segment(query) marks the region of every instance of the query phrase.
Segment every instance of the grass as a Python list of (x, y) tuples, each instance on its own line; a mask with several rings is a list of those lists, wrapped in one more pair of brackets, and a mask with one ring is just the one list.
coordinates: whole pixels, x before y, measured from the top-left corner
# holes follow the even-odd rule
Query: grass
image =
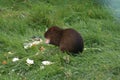
[[(119, 55), (120, 49), (120, 43), (120, 29), (119, 27), (120, 23), (114, 19), (114, 18), (108, 9), (107, 9), (103, 6), (96, 0), (80, 0), (82, 1), (76, 0), (73, 1), (69, 0), (63, 0), (65, 1), (59, 0), (5, 0), (0, 0), (0, 80), (63, 80), (109, 80), (120, 80), (120, 53)], [(71, 56), (61, 52), (57, 47), (50, 45), (48, 45), (43, 42), (40, 44), (36, 46), (34, 46), (28, 49), (27, 50), (23, 48), (23, 44), (33, 36), (37, 36), (41, 37), (42, 40), (44, 40), (44, 36), (43, 36), (46, 28), (50, 27), (52, 25), (57, 25), (62, 27), (63, 28), (73, 28), (79, 32), (80, 32), (84, 39), (85, 48), (86, 48), (83, 53), (76, 56)], [(41, 69), (42, 64), (41, 62), (45, 60), (49, 60), (48, 61), (54, 62), (54, 64), (46, 66), (45, 67), (44, 69)], [(34, 64), (30, 65), (26, 65), (26, 59), (28, 58), (34, 60)], [(19, 57), (20, 60), (16, 62), (12, 62), (12, 59), (16, 57)], [(44, 47), (45, 50), (39, 50), (40, 47)], [(9, 54), (10, 52), (14, 54)]]

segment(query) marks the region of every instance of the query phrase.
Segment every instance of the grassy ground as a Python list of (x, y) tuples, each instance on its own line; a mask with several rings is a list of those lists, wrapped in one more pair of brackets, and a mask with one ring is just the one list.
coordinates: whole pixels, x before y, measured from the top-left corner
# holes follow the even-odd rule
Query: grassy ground
[[(117, 22), (111, 15), (106, 8), (102, 7), (98, 2), (97, 0), (63, 0), (65, 1), (59, 0), (4, 0), (0, 0), (0, 80), (120, 80), (120, 29), (119, 27), (120, 23)], [(48, 45), (43, 42), (40, 44), (36, 46), (34, 46), (28, 49), (23, 49), (23, 45), (27, 39), (28, 40), (33, 36), (39, 36), (44, 42), (44, 37), (43, 35), (47, 27), (51, 26), (52, 25), (57, 25), (62, 27), (63, 28), (73, 28), (79, 32), (80, 32), (84, 39), (85, 44), (85, 48), (87, 48), (83, 53), (76, 56), (71, 56), (61, 52), (57, 47), (50, 45)], [(42, 66), (42, 61), (44, 61), (45, 60), (53, 62), (53, 64), (45, 66), (44, 65), (44, 69), (41, 69), (43, 65)], [(25, 63), (27, 58), (28, 58), (34, 60), (34, 64), (29, 65)], [(21, 60), (14, 62), (11, 60), (16, 57), (17, 57)], [(40, 50), (40, 46), (44, 48), (44, 50)]]

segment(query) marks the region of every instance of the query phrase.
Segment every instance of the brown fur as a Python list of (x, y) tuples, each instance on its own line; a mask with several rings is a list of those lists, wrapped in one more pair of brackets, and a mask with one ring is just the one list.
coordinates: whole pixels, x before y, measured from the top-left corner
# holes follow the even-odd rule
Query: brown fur
[(70, 29), (62, 29), (56, 26), (53, 26), (47, 30), (44, 35), (46, 39), (47, 39), (51, 40), (49, 42), (49, 44), (53, 44), (54, 45), (59, 46), (60, 50), (64, 52), (70, 52), (74, 53), (83, 52), (84, 44), (83, 45), (83, 40), (81, 36), (78, 32), (73, 29), (69, 28)]

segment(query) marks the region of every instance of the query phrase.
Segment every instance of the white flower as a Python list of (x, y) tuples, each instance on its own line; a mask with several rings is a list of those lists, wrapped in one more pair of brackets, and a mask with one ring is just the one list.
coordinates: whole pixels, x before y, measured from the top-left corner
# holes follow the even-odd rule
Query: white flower
[(13, 53), (9, 51), (8, 54), (15, 54)]
[(31, 43), (24, 43), (24, 48), (27, 49), (31, 47), (32, 47), (33, 44)]
[(41, 70), (45, 68), (44, 66), (40, 66), (40, 68)]
[(42, 61), (42, 64), (45, 65), (49, 65), (53, 64), (53, 62), (47, 61)]
[(84, 48), (84, 50), (87, 50), (87, 48)]
[(16, 70), (14, 69), (10, 70), (13, 72)]
[(35, 56), (39, 55), (39, 53), (38, 51), (35, 55), (37, 55)]
[(26, 62), (28, 63), (26, 64), (34, 64), (34, 60), (32, 60), (28, 58), (27, 58)]
[(19, 58), (13, 58), (12, 61), (15, 62), (19, 60)]

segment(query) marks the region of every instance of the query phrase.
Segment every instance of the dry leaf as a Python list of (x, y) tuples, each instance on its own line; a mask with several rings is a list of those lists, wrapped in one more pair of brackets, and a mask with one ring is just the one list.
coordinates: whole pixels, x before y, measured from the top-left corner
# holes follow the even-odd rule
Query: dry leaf
[(42, 45), (39, 49), (40, 51), (44, 51), (45, 49)]
[(8, 63), (4, 60), (2, 63), (4, 65)]

